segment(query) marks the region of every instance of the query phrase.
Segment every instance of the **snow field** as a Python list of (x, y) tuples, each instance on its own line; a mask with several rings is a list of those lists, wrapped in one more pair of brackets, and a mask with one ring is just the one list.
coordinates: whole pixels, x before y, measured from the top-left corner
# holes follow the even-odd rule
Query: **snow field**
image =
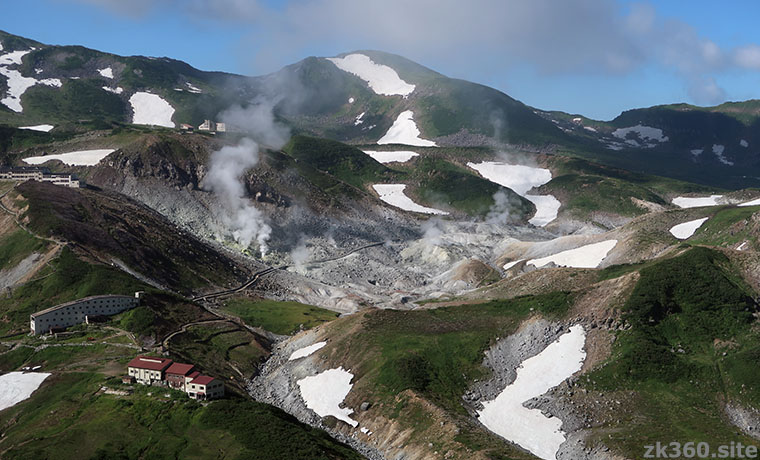
[(690, 208), (708, 206), (713, 206), (720, 205), (719, 200), (723, 198), (723, 195), (712, 195), (708, 197), (682, 197), (680, 196), (673, 199), (672, 202), (675, 205), (682, 208)]
[(481, 176), (490, 181), (509, 188), (519, 195), (524, 196), (531, 189), (542, 185), (550, 181), (552, 177), (551, 173), (548, 169), (531, 167), (520, 165), (513, 165), (501, 162), (483, 162), (476, 164), (468, 161), (467, 166), (477, 171)]
[(103, 69), (98, 69), (97, 71), (102, 77), (112, 79), (114, 78), (112, 69), (111, 67), (107, 67)]
[(186, 85), (189, 89), (187, 90), (191, 93), (196, 94), (201, 94), (202, 92), (203, 91), (199, 88), (193, 85), (189, 82), (187, 82)]
[(339, 69), (352, 74), (367, 82), (368, 86), (377, 94), (382, 95), (396, 95), (407, 96), (414, 91), (415, 85), (410, 84), (401, 79), (394, 69), (387, 66), (374, 63), (368, 56), (360, 54), (351, 54), (341, 58), (326, 58), (331, 62), (336, 65)]
[(51, 131), (54, 127), (53, 125), (47, 124), (42, 124), (40, 125), (30, 126), (20, 127), (17, 129), (23, 129), (36, 131), (47, 132)]
[(760, 204), (760, 198), (753, 200), (738, 204), (739, 207), (754, 206), (759, 206)]
[(33, 392), (38, 388), (47, 377), (51, 375), (50, 373), (39, 373), (33, 372), (29, 373), (17, 372), (11, 372), (0, 376), (0, 410), (8, 408), (30, 397)]
[(53, 160), (58, 160), (70, 166), (93, 166), (99, 163), (104, 158), (116, 150), (114, 149), (99, 149), (97, 150), (89, 150), (69, 152), (69, 153), (30, 157), (23, 159), (23, 162), (33, 165), (38, 165)]
[(401, 144), (417, 146), (436, 146), (435, 142), (419, 138), (420, 132), (416, 124), (413, 119), (413, 113), (410, 109), (400, 114), (383, 137), (376, 142), (380, 145), (389, 144)]
[(558, 212), (561, 206), (561, 202), (552, 195), (524, 195), (524, 197), (533, 203), (536, 208), (536, 213), (529, 221), (529, 223), (537, 227), (541, 227), (545, 226), (552, 221), (557, 218)]
[(581, 369), (586, 356), (584, 348), (585, 342), (585, 331), (581, 325), (575, 325), (540, 353), (523, 361), (518, 369), (515, 381), (504, 389), (494, 400), (483, 403), (483, 410), (478, 411), (480, 422), (491, 431), (508, 440), (516, 443), (541, 459), (554, 460), (561, 444), (567, 439), (561, 429), (562, 421), (557, 418), (547, 418), (539, 409), (529, 409), (522, 406), (526, 401), (542, 395), (568, 378)]
[(427, 214), (444, 215), (448, 215), (448, 212), (419, 205), (406, 196), (404, 192), (406, 185), (402, 184), (376, 184), (372, 187), (378, 194), (380, 199), (390, 205), (399, 208), (403, 210)]
[(640, 124), (632, 127), (620, 128), (613, 131), (612, 135), (622, 140), (626, 140), (628, 134), (632, 132), (637, 134), (639, 138), (645, 141), (667, 142), (669, 140), (668, 136), (664, 136), (663, 132), (661, 129), (645, 126)]
[(724, 155), (725, 145), (715, 144), (712, 147), (712, 151), (720, 162), (726, 165), (733, 166), (734, 164), (733, 162), (727, 159)]
[(586, 245), (573, 249), (564, 251), (542, 258), (528, 260), (527, 264), (531, 264), (539, 268), (551, 263), (561, 266), (575, 268), (596, 268), (604, 259), (607, 255), (617, 244), (618, 240), (614, 239)]
[(508, 270), (524, 260), (526, 259), (517, 259), (519, 260), (512, 261), (505, 264), (504, 264), (503, 268), (504, 270)]
[(310, 355), (322, 348), (326, 345), (326, 342), (318, 342), (309, 346), (304, 347), (297, 350), (291, 354), (288, 360), (291, 361), (305, 357)]
[(137, 124), (151, 125), (169, 127), (173, 128), (175, 125), (171, 118), (176, 110), (165, 100), (157, 95), (145, 92), (137, 92), (130, 97), (129, 101), (132, 107), (134, 114), (132, 123)]
[(533, 225), (541, 227), (556, 219), (561, 203), (553, 195), (527, 195), (528, 191), (549, 182), (552, 178), (551, 172), (547, 169), (520, 165), (513, 165), (501, 162), (487, 162), (476, 163), (468, 162), (467, 166), (475, 170), (485, 179), (508, 188), (532, 202), (536, 207), (536, 214), (528, 221)]
[(352, 388), (351, 381), (354, 375), (340, 367), (338, 368), (330, 369), (316, 375), (307, 377), (297, 381), (303, 399), (307, 407), (321, 417), (332, 416), (354, 427), (359, 424), (350, 417), (354, 410), (339, 407)]
[(708, 216), (704, 218), (698, 219), (682, 223), (674, 226), (669, 230), (671, 234), (675, 237), (679, 239), (687, 239), (693, 235), (696, 231), (704, 222), (708, 220)]
[(22, 64), (22, 58), (31, 52), (31, 50), (24, 51), (14, 51), (0, 56), (0, 66), (14, 65), (18, 65)]
[(27, 50), (25, 51), (16, 51), (0, 55), (0, 75), (7, 77), (7, 94), (4, 98), (0, 99), (0, 103), (6, 106), (13, 111), (21, 113), (23, 110), (21, 103), (21, 97), (27, 89), (38, 84), (54, 87), (62, 87), (61, 80), (52, 78), (39, 80), (31, 77), (25, 77), (17, 70), (11, 70), (6, 66), (13, 65), (20, 65), (24, 56), (33, 50)]
[(12, 110), (19, 113), (23, 112), (23, 108), (21, 102), (21, 98), (27, 89), (38, 84), (60, 88), (62, 84), (61, 80), (55, 78), (38, 80), (34, 78), (22, 76), (17, 70), (11, 70), (4, 67), (0, 67), (0, 74), (7, 78), (7, 84), (8, 88), (6, 97), (0, 100), (0, 102)]
[(419, 154), (415, 152), (411, 151), (373, 151), (365, 150), (364, 153), (368, 155), (380, 163), (403, 162), (401, 163), (408, 161), (414, 157), (419, 156)]

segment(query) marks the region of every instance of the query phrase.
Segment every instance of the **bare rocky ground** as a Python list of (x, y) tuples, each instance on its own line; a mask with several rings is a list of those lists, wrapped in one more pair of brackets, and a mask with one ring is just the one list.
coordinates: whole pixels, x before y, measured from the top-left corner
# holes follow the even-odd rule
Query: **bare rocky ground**
[(297, 381), (305, 377), (315, 375), (325, 370), (314, 355), (292, 361), (288, 360), (292, 353), (297, 350), (317, 342), (318, 330), (310, 330), (277, 345), (269, 358), (262, 368), (260, 374), (252, 380), (248, 386), (249, 393), (255, 400), (279, 407), (294, 416), (300, 421), (325, 430), (336, 439), (349, 445), (370, 460), (382, 460), (386, 458), (381, 452), (361, 440), (357, 433), (358, 429), (353, 429), (346, 424), (331, 417), (324, 419), (306, 407), (305, 403), (301, 395)]

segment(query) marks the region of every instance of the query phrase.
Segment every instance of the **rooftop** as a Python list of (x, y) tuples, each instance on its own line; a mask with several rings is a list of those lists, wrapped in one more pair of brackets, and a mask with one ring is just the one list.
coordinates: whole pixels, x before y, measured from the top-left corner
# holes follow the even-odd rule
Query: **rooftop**
[(96, 295), (78, 299), (51, 307), (31, 314), (31, 317), (35, 317), (37, 315), (48, 313), (65, 307), (73, 305), (80, 302), (91, 300), (101, 299), (118, 298), (135, 298), (134, 296), (120, 295)]
[(199, 375), (199, 376), (193, 379), (190, 383), (194, 384), (203, 385), (207, 385), (211, 382), (215, 380), (213, 377), (203, 375)]
[(172, 360), (167, 358), (144, 356), (137, 356), (128, 363), (128, 367), (132, 367), (136, 368), (160, 371), (162, 371), (168, 367), (172, 364)]
[(175, 362), (166, 370), (166, 374), (172, 374), (186, 376), (194, 369), (194, 365), (190, 364), (179, 363)]

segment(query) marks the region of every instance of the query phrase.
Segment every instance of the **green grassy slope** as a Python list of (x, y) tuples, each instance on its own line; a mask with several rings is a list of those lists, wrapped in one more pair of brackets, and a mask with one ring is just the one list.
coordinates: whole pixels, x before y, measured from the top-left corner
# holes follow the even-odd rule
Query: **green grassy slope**
[[(498, 339), (515, 330), (522, 320), (533, 314), (542, 313), (551, 318), (560, 318), (571, 305), (573, 296), (561, 292), (544, 295), (492, 301), (488, 303), (412, 311), (376, 310), (339, 319), (328, 326), (331, 342), (322, 354), (330, 361), (350, 367), (355, 376), (356, 385), (349, 396), (358, 401), (370, 400), (381, 415), (413, 430), (406, 442), (410, 444), (431, 440), (440, 449), (455, 449), (459, 455), (480, 451), (489, 458), (526, 458), (530, 457), (491, 434), (472, 419), (462, 404), (462, 396), (473, 381), (487, 376), (487, 370), (481, 366), (484, 351)], [(428, 406), (420, 403), (420, 396), (440, 408), (455, 422), (459, 433), (454, 439), (435, 439), (436, 425)]]
[[(120, 387), (117, 379), (106, 380), (102, 375), (91, 373), (68, 373), (51, 377), (29, 400), (0, 413), (0, 422), (5, 428), (0, 447), (0, 457), (10, 459), (45, 458), (78, 459), (82, 458), (123, 459), (150, 458), (154, 459), (201, 458), (322, 460), (355, 459), (362, 458), (346, 446), (331, 439), (325, 432), (306, 426), (278, 409), (251, 401), (239, 400), (220, 401), (204, 406), (189, 400), (183, 394), (167, 390), (160, 391), (147, 387), (136, 386), (134, 393), (128, 396), (114, 396), (97, 393), (101, 385)], [(170, 397), (162, 396), (169, 391)]]
[(71, 242), (96, 253), (109, 262), (111, 258), (117, 258), (136, 271), (180, 292), (186, 292), (196, 287), (217, 283), (221, 284), (236, 279), (234, 263), (194, 237), (177, 228), (156, 212), (121, 195), (111, 193), (59, 187), (46, 183), (26, 182), (16, 188), (30, 204), (24, 216), (29, 219), (29, 227), (41, 235), (50, 235)]
[(296, 302), (284, 302), (261, 299), (257, 300), (239, 298), (228, 300), (223, 308), (228, 312), (242, 319), (247, 325), (259, 327), (277, 334), (290, 334), (298, 331), (301, 327), (308, 329), (337, 318), (340, 314), (317, 307)]
[(625, 455), (637, 455), (641, 453), (642, 442), (662, 439), (716, 442), (737, 440), (736, 429), (731, 427), (721, 417), (723, 403), (728, 400), (756, 405), (760, 396), (757, 386), (745, 384), (760, 377), (757, 366), (751, 358), (757, 349), (757, 333), (752, 325), (757, 306), (750, 292), (724, 255), (711, 249), (698, 247), (679, 256), (646, 266), (640, 270), (641, 277), (623, 309), (623, 318), (631, 324), (631, 329), (620, 333), (611, 357), (606, 365), (591, 373), (583, 382), (588, 388), (616, 394), (635, 391), (641, 403), (615, 427), (616, 434), (609, 439), (600, 437), (608, 446), (621, 450)]
[(52, 260), (48, 267), (42, 270), (35, 279), (13, 290), (11, 296), (0, 299), (0, 311), (5, 320), (0, 323), (0, 334), (4, 335), (28, 331), (30, 314), (57, 304), (92, 295), (109, 294), (121, 294), (128, 295), (148, 287), (126, 274), (109, 266), (89, 264), (78, 259), (70, 249), (64, 248), (57, 259)]

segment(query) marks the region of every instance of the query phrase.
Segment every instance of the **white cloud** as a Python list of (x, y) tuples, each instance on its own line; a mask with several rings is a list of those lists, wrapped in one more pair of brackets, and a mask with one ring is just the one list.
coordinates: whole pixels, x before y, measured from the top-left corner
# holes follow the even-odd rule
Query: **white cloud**
[(749, 69), (760, 70), (760, 45), (752, 44), (737, 48), (734, 53), (734, 59), (737, 65), (740, 67)]

